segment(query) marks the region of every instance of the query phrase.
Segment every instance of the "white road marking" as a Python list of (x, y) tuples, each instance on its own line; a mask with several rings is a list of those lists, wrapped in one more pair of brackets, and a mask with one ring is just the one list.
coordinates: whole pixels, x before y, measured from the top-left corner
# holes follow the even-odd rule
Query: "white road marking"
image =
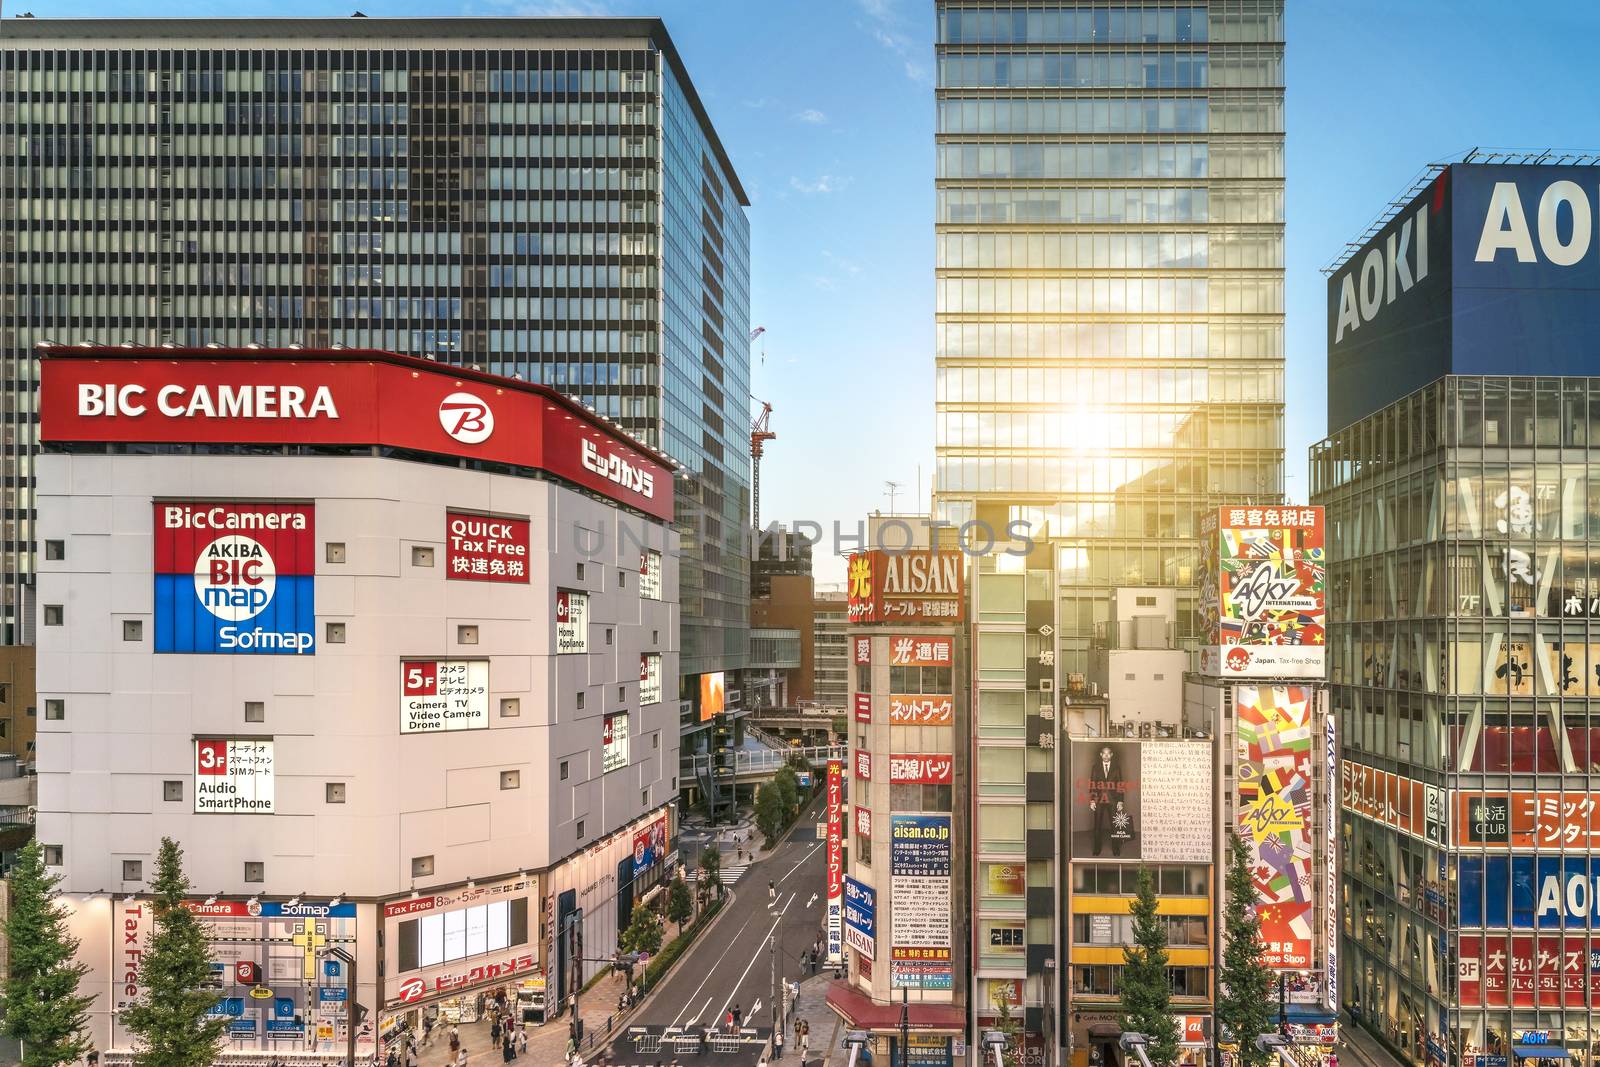
[(813, 893), (804, 907), (808, 909), (814, 905), (818, 899), (818, 894)]
[(811, 854), (821, 847), (821, 842), (812, 845), (805, 855), (788, 870), (778, 881), (780, 882), (787, 879), (798, 867), (805, 863)]
[[(706, 976), (687, 1000), (684, 1008), (670, 1025), (677, 1025), (683, 1014), (692, 1003), (693, 999), (701, 990), (727, 954), (737, 942), (739, 936), (750, 923), (753, 916), (746, 919), (730, 941), (715, 965), (708, 969)], [(699, 1019), (699, 1013), (694, 1018)], [(709, 997), (707, 1003), (709, 1006)]]
[[(740, 986), (749, 974), (755, 963), (764, 953), (758, 952), (753, 955), (751, 960), (735, 984), (733, 990), (715, 1017), (718, 1021), (725, 1018), (729, 1007)], [(779, 918), (775, 920), (767, 935), (761, 939), (760, 943), (764, 946), (775, 930), (781, 920), (781, 912)]]

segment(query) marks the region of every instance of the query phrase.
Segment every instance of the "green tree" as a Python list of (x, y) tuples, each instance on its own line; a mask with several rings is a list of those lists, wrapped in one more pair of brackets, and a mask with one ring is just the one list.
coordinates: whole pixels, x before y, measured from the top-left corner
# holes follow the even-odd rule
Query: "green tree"
[(641, 903), (635, 903), (630, 923), (619, 939), (620, 947), (626, 952), (655, 954), (660, 951), (663, 938), (663, 925), (660, 918), (653, 910)]
[(209, 1067), (218, 1059), (228, 1021), (223, 1017), (207, 1018), (218, 999), (211, 968), (206, 933), (200, 921), (183, 905), (190, 886), (182, 866), (182, 849), (168, 837), (162, 839), (154, 876), (153, 933), (139, 966), (139, 984), (145, 993), (122, 1012), (122, 1021), (137, 1038), (136, 1067)]
[(1268, 1067), (1275, 1056), (1256, 1047), (1256, 1036), (1274, 1031), (1273, 977), (1264, 962), (1250, 850), (1238, 833), (1229, 829), (1228, 862), (1223, 916), (1225, 940), (1222, 967), (1218, 977), (1217, 1022), (1224, 1039), (1238, 1045), (1234, 1063), (1240, 1067)]
[(1121, 1025), (1124, 1031), (1141, 1033), (1148, 1038), (1146, 1053), (1154, 1067), (1174, 1067), (1179, 1053), (1179, 1032), (1170, 1008), (1171, 990), (1168, 974), (1167, 930), (1165, 921), (1157, 913), (1158, 904), (1153, 877), (1147, 868), (1140, 867), (1136, 897), (1131, 907), (1133, 944), (1124, 947), (1124, 964), (1120, 981)]
[(714, 892), (719, 900), (723, 892), (720, 877), (720, 850), (714, 842), (703, 849), (700, 856), (700, 876), (698, 884), (698, 892), (701, 899), (701, 907), (704, 908), (708, 902), (708, 897)]
[(74, 960), (79, 941), (68, 932), (66, 915), (57, 902), (55, 888), (61, 877), (47, 873), (40, 844), (32, 840), (21, 849), (9, 879), (11, 900), (5, 932), (10, 949), (10, 974), (5, 987), (6, 1011), (0, 1029), (22, 1043), (21, 1067), (58, 1067), (78, 1061), (92, 1046), (85, 1033), (88, 1021), (86, 1013), (94, 998), (78, 994), (79, 982), (89, 968)]
[(755, 808), (755, 819), (758, 827), (764, 835), (768, 849), (773, 846), (787, 821), (788, 813), (780, 788), (775, 781), (761, 786), (758, 792)]
[[(1006, 1045), (1001, 1054), (1002, 1065), (1017, 1052), (1021, 1028), (1019, 1022), (1013, 1017), (1009, 996), (995, 995), (994, 1002), (997, 1015), (995, 1028), (1006, 1036)], [(1016, 1059), (1010, 1059), (1013, 1064), (1020, 1061)]]
[(667, 897), (667, 917), (677, 924), (680, 934), (684, 925), (693, 915), (693, 905), (688, 888), (682, 877), (675, 876), (669, 887)]
[(797, 776), (791, 766), (786, 764), (775, 773), (771, 783), (777, 788), (785, 816), (784, 823), (788, 822), (798, 809), (800, 795)]

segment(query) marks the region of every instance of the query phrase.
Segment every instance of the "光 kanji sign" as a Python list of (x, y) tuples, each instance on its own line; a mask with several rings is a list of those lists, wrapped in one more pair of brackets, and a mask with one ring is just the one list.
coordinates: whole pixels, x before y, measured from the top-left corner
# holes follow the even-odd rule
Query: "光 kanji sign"
[(951, 666), (953, 661), (952, 637), (894, 636), (889, 639), (891, 664), (895, 666)]
[(206, 501), (157, 501), (154, 505), (154, 623), (156, 653), (309, 654), (315, 651), (315, 551), (314, 506), (309, 503), (230, 503)]
[(842, 818), (843, 792), (843, 765), (841, 760), (829, 760), (827, 764), (827, 921), (829, 962), (840, 962), (843, 957), (843, 841)]

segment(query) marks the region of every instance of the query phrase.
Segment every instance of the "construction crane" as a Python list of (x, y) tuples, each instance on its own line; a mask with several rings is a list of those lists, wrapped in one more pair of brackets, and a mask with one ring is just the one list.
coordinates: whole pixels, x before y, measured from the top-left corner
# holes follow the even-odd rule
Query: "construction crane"
[(752, 396), (752, 398), (761, 404), (761, 410), (752, 423), (750, 434), (750, 453), (752, 460), (752, 481), (753, 521), (756, 531), (760, 530), (759, 516), (760, 512), (760, 468), (765, 442), (776, 439), (777, 434), (769, 428), (773, 408), (771, 403), (760, 400)]

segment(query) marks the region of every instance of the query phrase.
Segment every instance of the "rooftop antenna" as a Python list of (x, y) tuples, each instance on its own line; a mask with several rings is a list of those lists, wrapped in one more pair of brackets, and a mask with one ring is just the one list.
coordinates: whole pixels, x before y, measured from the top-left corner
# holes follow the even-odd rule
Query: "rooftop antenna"
[(886, 480), (884, 483), (889, 500), (889, 514), (893, 515), (896, 514), (895, 503), (895, 498), (898, 492), (902, 488), (902, 484), (891, 480)]

